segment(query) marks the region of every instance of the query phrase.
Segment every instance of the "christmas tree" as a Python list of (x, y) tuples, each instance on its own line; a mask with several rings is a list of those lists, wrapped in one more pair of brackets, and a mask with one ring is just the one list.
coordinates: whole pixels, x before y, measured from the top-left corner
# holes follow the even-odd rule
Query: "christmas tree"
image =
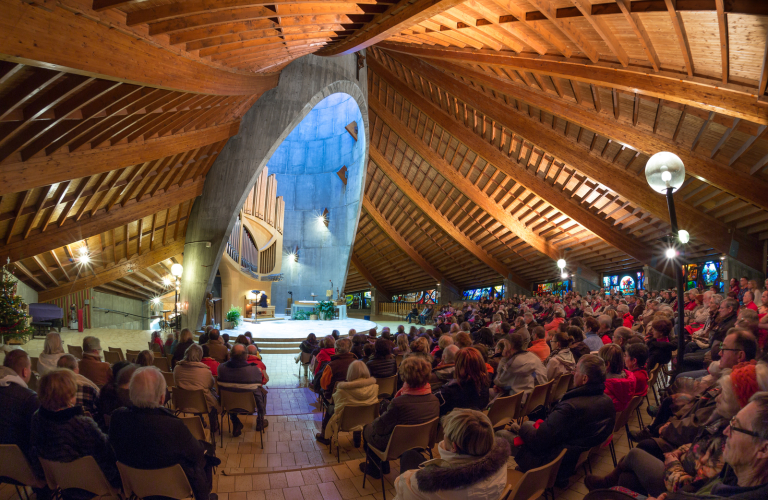
[(2, 268), (2, 280), (0, 283), (0, 333), (5, 343), (12, 339), (19, 339), (24, 341), (33, 334), (34, 329), (27, 325), (27, 321), (28, 315), (25, 311), (23, 300), (17, 293), (17, 282), (14, 277), (12, 267), (9, 260)]

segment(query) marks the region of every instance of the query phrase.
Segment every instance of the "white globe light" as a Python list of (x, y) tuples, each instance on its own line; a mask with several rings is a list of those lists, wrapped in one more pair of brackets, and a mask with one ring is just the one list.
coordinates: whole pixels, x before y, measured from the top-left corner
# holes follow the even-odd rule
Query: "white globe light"
[(564, 279), (568, 278), (568, 274), (564, 272), (561, 274), (561, 278)]
[(176, 277), (181, 277), (183, 273), (183, 266), (180, 264), (176, 263), (172, 265), (171, 269), (171, 273)]
[(690, 234), (685, 230), (678, 230), (678, 238), (680, 242), (680, 243), (685, 244), (689, 242), (690, 240)]
[(557, 264), (558, 268), (562, 269), (566, 267), (566, 261), (563, 259), (559, 259), (557, 262)]
[(668, 188), (672, 188), (673, 192), (677, 191), (682, 185), (685, 180), (685, 168), (681, 159), (676, 155), (670, 152), (660, 152), (653, 155), (646, 164), (645, 169), (645, 173), (647, 181), (651, 188), (659, 193), (666, 194)]
[(670, 248), (665, 251), (665, 255), (668, 259), (672, 259), (676, 257), (677, 253), (675, 249), (674, 248)]

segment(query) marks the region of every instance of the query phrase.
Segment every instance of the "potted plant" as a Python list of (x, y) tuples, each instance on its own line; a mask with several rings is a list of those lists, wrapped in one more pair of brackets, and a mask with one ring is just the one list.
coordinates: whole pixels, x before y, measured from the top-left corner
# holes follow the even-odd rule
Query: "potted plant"
[(310, 312), (309, 319), (313, 321), (314, 321), (318, 320), (319, 308), (317, 307)]
[(232, 329), (237, 327), (242, 321), (242, 308), (232, 305), (230, 309), (226, 315), (226, 319), (224, 322), (224, 329)]
[(325, 301), (320, 301), (316, 309), (321, 320), (333, 320), (335, 313), (335, 303), (331, 300), (327, 300)]

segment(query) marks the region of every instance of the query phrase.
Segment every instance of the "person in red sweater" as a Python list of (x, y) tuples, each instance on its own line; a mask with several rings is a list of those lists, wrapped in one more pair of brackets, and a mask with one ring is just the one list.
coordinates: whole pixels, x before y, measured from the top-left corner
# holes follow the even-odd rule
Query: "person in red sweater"
[(617, 308), (617, 314), (622, 320), (622, 326), (631, 329), (634, 324), (635, 319), (630, 312), (629, 306), (624, 304), (620, 304)]
[(752, 292), (751, 291), (747, 291), (746, 293), (745, 291), (743, 302), (744, 300), (743, 307), (744, 307), (748, 309), (752, 309), (753, 311), (758, 312), (758, 308), (754, 302), (754, 297)]
[(619, 413), (625, 410), (634, 396), (636, 385), (635, 375), (624, 367), (623, 353), (620, 347), (612, 343), (602, 347), (598, 352), (598, 356), (605, 362), (606, 367), (605, 394), (611, 397), (616, 412)]
[(632, 396), (638, 396), (645, 397), (648, 390), (648, 380), (649, 376), (645, 367), (648, 355), (648, 349), (646, 345), (642, 343), (635, 343), (631, 344), (627, 344), (624, 356), (625, 367), (635, 375), (635, 390)]
[(612, 318), (608, 315), (600, 315), (597, 319), (600, 326), (597, 334), (601, 339), (604, 345), (612, 343), (612, 326), (613, 322)]

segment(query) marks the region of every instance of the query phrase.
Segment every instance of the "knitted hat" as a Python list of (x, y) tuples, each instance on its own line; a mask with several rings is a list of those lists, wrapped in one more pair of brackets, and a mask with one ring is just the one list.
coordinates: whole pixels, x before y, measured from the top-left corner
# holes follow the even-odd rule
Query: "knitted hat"
[(750, 398), (755, 392), (759, 391), (756, 375), (756, 360), (751, 360), (753, 361), (737, 364), (732, 370), (730, 376), (735, 395), (736, 395), (742, 409), (748, 404)]

